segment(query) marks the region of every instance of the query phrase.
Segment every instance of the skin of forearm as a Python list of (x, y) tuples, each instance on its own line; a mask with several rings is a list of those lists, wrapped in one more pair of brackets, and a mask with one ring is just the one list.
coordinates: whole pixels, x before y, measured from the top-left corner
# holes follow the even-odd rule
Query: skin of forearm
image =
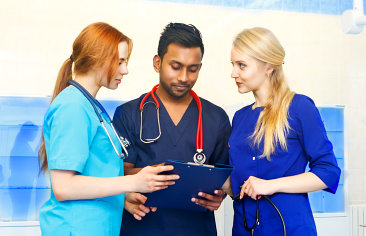
[(51, 173), (51, 180), (53, 188), (53, 191), (57, 200), (62, 201), (68, 200), (87, 199), (92, 199), (105, 197), (115, 195), (121, 194), (127, 192), (132, 192), (136, 191), (134, 181), (134, 176), (124, 176), (105, 178), (86, 176), (69, 173)]
[(326, 188), (327, 187), (324, 183), (319, 177), (314, 174), (310, 172), (306, 172), (301, 174), (293, 176), (283, 177), (276, 179), (270, 180), (272, 185), (274, 188), (274, 192), (293, 193), (301, 193), (318, 191)]

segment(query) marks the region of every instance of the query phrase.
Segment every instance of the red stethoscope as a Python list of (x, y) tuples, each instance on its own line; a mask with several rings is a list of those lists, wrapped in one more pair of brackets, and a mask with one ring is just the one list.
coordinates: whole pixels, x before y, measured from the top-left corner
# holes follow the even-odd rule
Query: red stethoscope
[[(154, 93), (158, 88), (160, 84), (158, 84), (154, 86), (152, 90), (145, 95), (140, 104), (140, 117), (141, 115), (140, 124), (140, 140), (144, 143), (152, 143), (156, 141), (160, 138), (161, 134), (160, 120), (159, 116), (159, 112), (160, 104), (157, 99)], [(157, 112), (157, 120), (159, 133), (157, 137), (153, 138), (143, 138), (142, 131), (143, 109), (146, 104), (151, 103), (155, 103), (156, 108)], [(192, 90), (190, 90), (190, 93), (194, 99), (197, 105), (198, 109), (198, 119), (196, 137), (196, 152), (194, 156), (193, 157), (194, 162), (198, 164), (202, 164), (206, 161), (206, 157), (203, 152), (203, 141), (202, 118), (202, 107), (201, 102), (199, 98), (196, 93)], [(153, 98), (154, 102), (150, 101), (145, 102), (146, 100), (151, 94), (152, 99)]]

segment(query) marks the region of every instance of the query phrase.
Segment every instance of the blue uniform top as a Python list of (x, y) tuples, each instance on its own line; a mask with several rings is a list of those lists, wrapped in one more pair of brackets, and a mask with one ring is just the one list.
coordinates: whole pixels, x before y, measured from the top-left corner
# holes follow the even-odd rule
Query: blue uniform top
[[(114, 125), (121, 135), (128, 138), (132, 145), (128, 150), (130, 156), (124, 161), (134, 163), (136, 168), (144, 167), (150, 165), (161, 163), (167, 160), (172, 160), (193, 161), (193, 157), (196, 151), (196, 136), (198, 116), (198, 112), (197, 105), (193, 99), (178, 125), (175, 126), (163, 104), (158, 97), (160, 109), (161, 136), (156, 142), (149, 144), (145, 144), (140, 141), (140, 113), (139, 106), (144, 94), (139, 98), (131, 101), (117, 108), (113, 120)], [(126, 211), (123, 215), (123, 220), (121, 230), (121, 235), (162, 235), (160, 236), (169, 235), (193, 235), (216, 235), (216, 229), (213, 211), (200, 212), (162, 208), (158, 208), (157, 212), (152, 212), (148, 214), (140, 221), (135, 220), (133, 216)], [(228, 164), (228, 139), (231, 131), (230, 122), (226, 113), (219, 107), (201, 98), (202, 108), (203, 130), (203, 148), (207, 159), (205, 163), (212, 164), (219, 163)], [(157, 137), (158, 133), (157, 116), (155, 104), (151, 103), (153, 100), (150, 95), (145, 104), (143, 116), (143, 138), (152, 138)]]
[[(234, 195), (240, 193), (240, 187), (249, 176), (253, 176), (264, 179), (272, 179), (304, 173), (306, 166), (309, 162), (310, 171), (320, 178), (329, 187), (325, 190), (334, 193), (337, 188), (340, 175), (340, 171), (335, 158), (331, 142), (327, 138), (326, 132), (318, 111), (311, 99), (303, 95), (295, 94), (289, 108), (288, 119), (290, 131), (287, 137), (287, 145), (288, 151), (284, 151), (278, 145), (269, 162), (266, 158), (257, 158), (263, 153), (263, 140), (259, 148), (254, 147), (248, 137), (253, 133), (260, 113), (264, 107), (252, 109), (252, 105), (246, 106), (235, 113), (232, 125), (232, 133), (229, 142), (229, 147), (230, 162), (234, 167), (231, 177), (232, 190)], [(277, 193), (269, 197), (277, 206), (283, 215), (287, 230), (287, 235), (305, 236), (316, 235), (316, 229), (307, 193), (297, 194)], [(262, 198), (259, 203), (259, 224), (255, 231), (255, 235), (283, 235), (281, 221), (274, 208)], [(234, 213), (233, 236), (251, 234), (244, 229), (243, 222), (242, 201), (234, 201)], [(256, 202), (249, 197), (245, 197), (245, 209), (248, 225), (252, 226), (255, 220)]]
[[(66, 88), (54, 99), (45, 115), (44, 122), (44, 137), (47, 155), (48, 165), (50, 170), (57, 169), (75, 171), (79, 174), (86, 176), (103, 177), (112, 177), (123, 175), (123, 161), (117, 156), (109, 139), (106, 133), (102, 127), (94, 110), (89, 102), (77, 88), (70, 86)], [(59, 201), (55, 198), (51, 185), (51, 195), (49, 200), (41, 207), (40, 214), (40, 223), (42, 234), (46, 236), (83, 235), (87, 236), (94, 235), (98, 236), (102, 235), (109, 236), (113, 236), (118, 235), (120, 228), (122, 215), (121, 215), (124, 204), (124, 195), (119, 195), (96, 199), (82, 200)], [(107, 121), (104, 122), (116, 147), (121, 149), (118, 141)]]

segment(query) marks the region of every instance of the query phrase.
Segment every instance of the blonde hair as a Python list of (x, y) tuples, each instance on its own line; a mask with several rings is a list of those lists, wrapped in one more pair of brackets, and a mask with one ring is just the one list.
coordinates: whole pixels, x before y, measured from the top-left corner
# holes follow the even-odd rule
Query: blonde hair
[(237, 35), (233, 42), (233, 47), (260, 61), (268, 64), (273, 70), (269, 76), (270, 78), (271, 90), (266, 104), (264, 109), (260, 114), (254, 131), (251, 137), (254, 144), (258, 147), (264, 138), (264, 145), (263, 152), (260, 157), (266, 157), (269, 161), (271, 155), (275, 153), (275, 148), (279, 143), (283, 150), (287, 151), (287, 147), (286, 138), (290, 128), (288, 121), (288, 112), (289, 106), (293, 98), (294, 94), (289, 88), (286, 82), (282, 66), (284, 62), (285, 52), (281, 44), (271, 31), (265, 28), (255, 27), (256, 28), (246, 29)]

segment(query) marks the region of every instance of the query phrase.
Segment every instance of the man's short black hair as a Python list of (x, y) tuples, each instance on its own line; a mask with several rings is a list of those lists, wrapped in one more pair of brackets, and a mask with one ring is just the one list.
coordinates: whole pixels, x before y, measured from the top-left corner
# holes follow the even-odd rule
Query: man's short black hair
[(167, 51), (169, 44), (174, 43), (184, 47), (190, 48), (195, 47), (200, 47), (203, 58), (204, 50), (204, 46), (202, 40), (201, 33), (194, 25), (190, 24), (189, 25), (181, 23), (169, 23), (164, 29), (162, 33), (159, 41), (158, 50), (158, 55), (162, 60)]

